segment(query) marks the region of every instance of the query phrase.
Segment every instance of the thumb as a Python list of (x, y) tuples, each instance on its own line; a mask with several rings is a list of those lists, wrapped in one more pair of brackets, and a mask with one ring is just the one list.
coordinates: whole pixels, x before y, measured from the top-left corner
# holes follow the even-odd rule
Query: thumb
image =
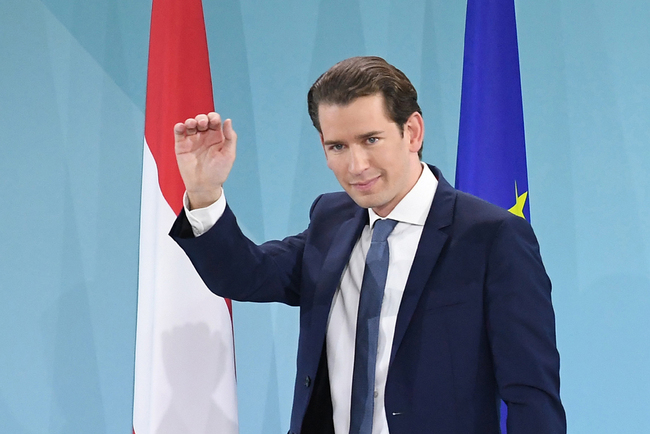
[(224, 122), (223, 127), (223, 131), (224, 137), (226, 141), (235, 143), (237, 139), (237, 135), (232, 126), (232, 120), (227, 118)]

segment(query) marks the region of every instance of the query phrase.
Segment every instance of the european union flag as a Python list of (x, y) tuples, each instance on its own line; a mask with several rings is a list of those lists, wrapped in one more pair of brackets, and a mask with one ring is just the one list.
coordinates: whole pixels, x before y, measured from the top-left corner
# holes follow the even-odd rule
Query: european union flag
[[(456, 176), (456, 188), (477, 196), (506, 209), (530, 221), (523, 112), (514, 0), (468, 0), (466, 22), (464, 60)], [(501, 431), (506, 433), (507, 406), (501, 402)]]
[(509, 210), (531, 221), (527, 199), (528, 189), (523, 113), (514, 0), (468, 0), (465, 37), (465, 45), (456, 176), (456, 188), (470, 193)]

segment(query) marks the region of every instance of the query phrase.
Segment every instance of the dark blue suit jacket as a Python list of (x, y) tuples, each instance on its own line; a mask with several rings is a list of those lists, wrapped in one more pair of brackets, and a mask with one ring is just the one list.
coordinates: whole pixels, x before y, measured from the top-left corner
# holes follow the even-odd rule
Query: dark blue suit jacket
[[(440, 182), (417, 249), (398, 313), (385, 392), (385, 409), (391, 433), (499, 433), (499, 397), (508, 404), (508, 430), (509, 434), (566, 433), (565, 415), (559, 396), (559, 357), (556, 349), (554, 314), (551, 302), (551, 285), (542, 263), (537, 242), (530, 226), (524, 219), (451, 187), (436, 167), (430, 167)], [(257, 246), (242, 234), (229, 207), (211, 230), (195, 239), (185, 216), (181, 213), (170, 234), (186, 252), (209, 288), (220, 296), (243, 301), (276, 301), (300, 307), (300, 332), (291, 433), (332, 433), (332, 411), (324, 343), (331, 302), (352, 249), (368, 221), (367, 211), (356, 205), (345, 192), (321, 195), (312, 205), (309, 228), (299, 235)]]

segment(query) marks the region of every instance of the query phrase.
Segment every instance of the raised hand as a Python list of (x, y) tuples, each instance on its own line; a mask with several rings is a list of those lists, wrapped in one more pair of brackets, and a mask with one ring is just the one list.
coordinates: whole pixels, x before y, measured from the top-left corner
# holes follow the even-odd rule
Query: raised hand
[(219, 113), (212, 113), (198, 115), (174, 126), (176, 158), (182, 178), (184, 182), (190, 203), (192, 209), (205, 207), (215, 202), (220, 197), (223, 184), (227, 178), (235, 160), (237, 135), (232, 127), (232, 122), (229, 118), (222, 123)]

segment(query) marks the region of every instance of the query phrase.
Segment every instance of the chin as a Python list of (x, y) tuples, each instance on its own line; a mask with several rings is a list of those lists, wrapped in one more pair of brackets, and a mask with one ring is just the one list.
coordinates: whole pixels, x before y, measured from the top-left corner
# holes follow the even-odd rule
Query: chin
[(359, 206), (363, 208), (368, 208), (373, 206), (371, 201), (370, 198), (358, 195), (359, 194), (351, 194), (349, 191), (347, 192), (351, 199)]
[(383, 205), (377, 199), (370, 196), (370, 195), (366, 196), (357, 194), (353, 195), (348, 192), (349, 195), (357, 205), (361, 207), (366, 209), (371, 208), (381, 207)]

